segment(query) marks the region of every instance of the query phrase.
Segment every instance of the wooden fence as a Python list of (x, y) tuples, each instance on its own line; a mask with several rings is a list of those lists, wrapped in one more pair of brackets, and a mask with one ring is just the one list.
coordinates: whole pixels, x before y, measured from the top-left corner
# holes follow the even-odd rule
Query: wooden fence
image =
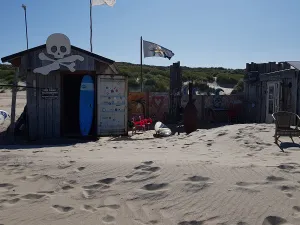
[[(170, 100), (168, 92), (130, 92), (128, 96), (128, 118), (134, 118), (138, 119), (139, 115), (140, 116), (150, 117), (156, 120), (164, 121), (166, 117), (168, 117), (169, 112)], [(198, 120), (201, 121), (212, 119), (211, 118), (210, 112), (214, 111), (214, 119), (218, 122), (227, 122), (227, 114), (229, 107), (231, 103), (243, 103), (243, 95), (214, 95), (210, 96), (204, 95), (194, 95), (192, 99), (195, 99), (195, 105), (198, 111)], [(181, 96), (181, 104), (184, 109), (188, 101), (188, 95)]]

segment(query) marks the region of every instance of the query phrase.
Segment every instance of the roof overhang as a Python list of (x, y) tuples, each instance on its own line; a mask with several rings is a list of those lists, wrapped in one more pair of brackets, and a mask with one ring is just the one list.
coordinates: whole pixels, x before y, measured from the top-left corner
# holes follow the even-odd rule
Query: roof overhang
[[(45, 44), (23, 51), (1, 58), (1, 60), (3, 63), (8, 62), (12, 64), (14, 66), (19, 66), (21, 62), (21, 60), (20, 60), (22, 56), (34, 51), (41, 49), (46, 48), (46, 44)], [(116, 62), (112, 60), (101, 56), (85, 50), (72, 45), (71, 44), (71, 48), (75, 50), (83, 53), (93, 58), (98, 61), (101, 61), (110, 65), (116, 70), (117, 70), (116, 66), (114, 65), (112, 65)]]

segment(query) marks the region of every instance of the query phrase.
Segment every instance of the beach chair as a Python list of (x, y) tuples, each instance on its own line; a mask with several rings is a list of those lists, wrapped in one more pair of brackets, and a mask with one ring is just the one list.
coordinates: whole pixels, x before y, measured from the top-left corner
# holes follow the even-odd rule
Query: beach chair
[(145, 123), (142, 119), (141, 121), (141, 117), (139, 117), (140, 121), (136, 121), (134, 117), (133, 116), (132, 121), (134, 125), (134, 128), (135, 134), (137, 130), (141, 131), (145, 131)]
[(274, 136), (276, 145), (278, 142), (279, 137), (283, 136), (287, 136), (290, 137), (294, 144), (293, 136), (294, 137), (298, 137), (300, 136), (300, 132), (299, 127), (300, 117), (296, 114), (291, 112), (283, 111), (278, 111), (280, 112), (273, 113), (272, 116), (274, 120), (275, 124), (275, 132)]
[(145, 126), (146, 130), (149, 130), (151, 125), (152, 125), (153, 122), (151, 118), (141, 119), (141, 118), (140, 116), (140, 121), (144, 121), (143, 122)]

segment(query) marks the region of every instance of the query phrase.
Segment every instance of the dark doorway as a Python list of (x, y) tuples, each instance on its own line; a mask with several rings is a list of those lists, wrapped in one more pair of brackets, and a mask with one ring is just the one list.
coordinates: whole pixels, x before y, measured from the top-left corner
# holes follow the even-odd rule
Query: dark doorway
[[(70, 75), (63, 75), (62, 78), (63, 97), (62, 104), (62, 132), (64, 136), (71, 137), (80, 137), (81, 135), (80, 129), (79, 114), (80, 89), (81, 81), (84, 75), (77, 75), (74, 74)], [(96, 133), (95, 111), (94, 109), (93, 123), (89, 135), (94, 136)], [(96, 103), (95, 106), (96, 109)]]

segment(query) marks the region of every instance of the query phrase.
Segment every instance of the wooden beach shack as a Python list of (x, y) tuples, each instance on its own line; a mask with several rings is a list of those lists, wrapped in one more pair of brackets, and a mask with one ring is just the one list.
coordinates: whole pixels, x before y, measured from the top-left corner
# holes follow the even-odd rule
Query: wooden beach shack
[(246, 64), (246, 74), (244, 78), (244, 96), (246, 104), (247, 104), (246, 117), (249, 121), (247, 122), (269, 123), (273, 123), (272, 113), (279, 111), (286, 111), (293, 112), (299, 115), (300, 113), (300, 61), (286, 61), (282, 62), (271, 62), (258, 64), (253, 62)]
[[(18, 77), (24, 77), (26, 81), (27, 102), (26, 125), (27, 136), (32, 140), (50, 138), (56, 138), (65, 136), (70, 137), (80, 137), (79, 112), (79, 98), (81, 82), (84, 75), (91, 75), (94, 82), (95, 97), (94, 104), (94, 111), (92, 127), (88, 136), (127, 135), (127, 102), (128, 90), (127, 77), (118, 73), (118, 70), (113, 60), (101, 56), (71, 45), (69, 40), (64, 34), (53, 34), (48, 37), (46, 44), (7, 56), (2, 58), (2, 62), (8, 62), (17, 68), (18, 73)], [(60, 40), (55, 42), (60, 36)]]

